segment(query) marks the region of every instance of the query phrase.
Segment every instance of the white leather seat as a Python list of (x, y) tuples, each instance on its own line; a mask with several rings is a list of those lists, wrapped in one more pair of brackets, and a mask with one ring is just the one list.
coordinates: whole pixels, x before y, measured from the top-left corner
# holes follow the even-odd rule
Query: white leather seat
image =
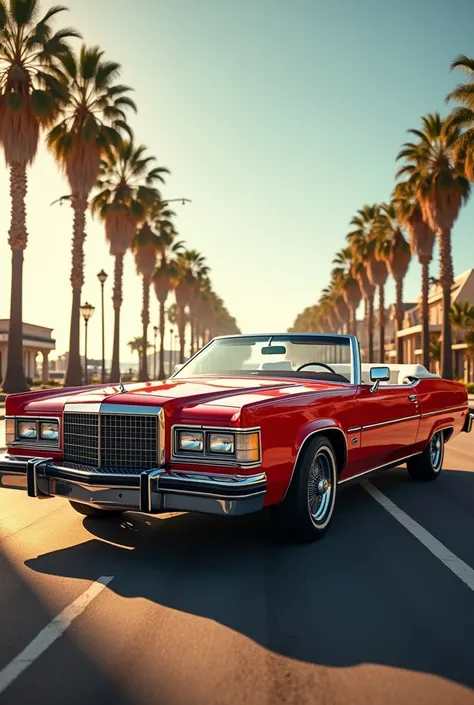
[[(415, 364), (394, 364), (388, 365), (380, 363), (362, 363), (361, 368), (361, 372), (362, 382), (366, 384), (371, 384), (370, 375), (371, 368), (376, 367), (385, 366), (390, 369), (390, 381), (381, 383), (384, 385), (396, 385), (409, 383), (408, 377), (413, 377), (417, 379), (430, 378), (439, 378), (439, 376), (428, 371), (423, 365)], [(337, 373), (343, 375), (349, 379), (351, 374), (351, 364), (334, 363), (329, 366)]]
[(287, 360), (283, 360), (276, 362), (267, 362), (262, 364), (260, 369), (264, 370), (264, 369), (287, 370), (294, 370), (291, 361)]

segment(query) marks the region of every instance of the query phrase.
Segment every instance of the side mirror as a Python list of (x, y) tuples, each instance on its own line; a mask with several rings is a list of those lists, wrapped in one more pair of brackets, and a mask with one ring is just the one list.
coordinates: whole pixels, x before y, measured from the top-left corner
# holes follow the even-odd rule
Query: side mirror
[(370, 370), (370, 380), (374, 383), (370, 389), (371, 393), (375, 393), (378, 389), (381, 382), (385, 382), (390, 380), (390, 371), (389, 367), (383, 366), (378, 367), (372, 367)]
[(174, 371), (175, 373), (179, 371), (184, 365), (185, 364), (177, 364), (175, 365), (174, 366)]

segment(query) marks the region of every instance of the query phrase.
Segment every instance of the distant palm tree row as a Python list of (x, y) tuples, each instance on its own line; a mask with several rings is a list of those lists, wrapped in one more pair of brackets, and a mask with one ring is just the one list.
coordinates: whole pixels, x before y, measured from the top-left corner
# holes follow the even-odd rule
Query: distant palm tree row
[[(451, 69), (462, 68), (469, 80), (461, 84), (447, 96), (446, 101), (459, 103), (444, 121), (437, 112), (422, 117), (421, 128), (409, 130), (414, 140), (404, 144), (397, 157), (403, 164), (396, 174), (396, 183), (389, 203), (366, 205), (350, 220), (351, 231), (346, 236), (347, 246), (336, 255), (329, 285), (324, 289), (318, 302), (298, 315), (291, 330), (297, 331), (318, 330), (334, 331), (344, 329), (356, 333), (356, 310), (364, 299), (368, 359), (372, 362), (374, 353), (374, 296), (378, 295), (379, 359), (384, 362), (385, 334), (385, 306), (384, 289), (389, 274), (394, 278), (396, 286), (396, 330), (401, 329), (403, 318), (403, 283), (412, 256), (416, 256), (421, 266), (421, 305), (423, 364), (429, 368), (430, 352), (429, 317), (428, 313), (429, 271), (436, 239), (439, 245), (439, 283), (442, 289), (443, 305), (441, 340), (441, 375), (449, 380), (453, 378), (451, 292), (454, 279), (452, 259), (452, 230), (461, 209), (469, 198), (474, 177), (474, 59), (459, 55), (451, 64)], [(397, 361), (402, 361), (403, 351), (401, 340), (397, 338)]]
[[(28, 167), (33, 163), (43, 134), (48, 148), (63, 171), (70, 188), (69, 200), (73, 210), (72, 264), (71, 269), (72, 305), (70, 326), (69, 359), (65, 382), (68, 387), (82, 384), (80, 349), (80, 312), (82, 288), (84, 283), (84, 245), (88, 209), (104, 223), (106, 235), (115, 264), (113, 301), (114, 313), (113, 353), (110, 380), (117, 381), (120, 374), (120, 320), (124, 257), (130, 249), (134, 252), (137, 269), (143, 280), (143, 302), (142, 311), (143, 339), (147, 340), (149, 321), (149, 293), (152, 282), (160, 305), (160, 376), (164, 376), (164, 307), (170, 293), (176, 291), (182, 361), (184, 354), (186, 320), (190, 320), (192, 352), (209, 334), (237, 331), (236, 323), (212, 288), (204, 256), (178, 242), (171, 212), (157, 187), (164, 182), (168, 169), (157, 166), (154, 157), (148, 155), (145, 146), (135, 144), (127, 116), (130, 111), (136, 112), (136, 105), (129, 96), (131, 89), (120, 83), (121, 65), (106, 59), (100, 48), (83, 45), (76, 53), (69, 42), (81, 36), (71, 28), (53, 30), (53, 22), (68, 8), (53, 6), (41, 16), (39, 0), (0, 0), (0, 142), (10, 174), (11, 218), (9, 241), (12, 252), (12, 277), (9, 340), (7, 366), (3, 387), (5, 393), (28, 390), (23, 368), (22, 326), (23, 259), (28, 239), (25, 205)], [(148, 380), (147, 356), (143, 355), (139, 379)]]

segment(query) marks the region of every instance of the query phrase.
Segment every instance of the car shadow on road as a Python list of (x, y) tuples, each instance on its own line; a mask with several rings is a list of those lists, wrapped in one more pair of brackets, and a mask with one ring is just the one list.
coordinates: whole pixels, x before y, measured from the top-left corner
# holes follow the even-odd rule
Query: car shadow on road
[[(234, 520), (185, 514), (154, 517), (130, 513), (117, 520), (84, 519), (84, 524), (94, 539), (66, 549), (50, 552), (26, 562), (30, 568), (41, 573), (94, 580), (101, 575), (115, 575), (108, 588), (124, 598), (143, 598), (162, 606), (215, 621), (245, 635), (275, 653), (306, 662), (342, 667), (373, 663), (437, 675), (474, 688), (471, 641), (474, 630), (473, 594), (385, 511), (358, 485), (341, 489), (332, 528), (323, 541), (303, 546), (282, 543), (274, 531), (267, 512)], [(459, 482), (458, 473), (446, 473), (445, 483)], [(399, 475), (394, 475), (394, 486), (401, 482)], [(405, 477), (408, 492), (413, 483)], [(473, 490), (474, 476), (468, 479)]]

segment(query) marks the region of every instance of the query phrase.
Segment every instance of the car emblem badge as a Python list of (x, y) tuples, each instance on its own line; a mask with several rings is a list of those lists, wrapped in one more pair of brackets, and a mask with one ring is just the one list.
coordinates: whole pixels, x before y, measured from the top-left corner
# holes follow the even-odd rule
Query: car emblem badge
[(123, 383), (122, 378), (120, 375), (119, 384), (119, 389), (120, 393), (125, 393), (126, 391), (126, 390)]

